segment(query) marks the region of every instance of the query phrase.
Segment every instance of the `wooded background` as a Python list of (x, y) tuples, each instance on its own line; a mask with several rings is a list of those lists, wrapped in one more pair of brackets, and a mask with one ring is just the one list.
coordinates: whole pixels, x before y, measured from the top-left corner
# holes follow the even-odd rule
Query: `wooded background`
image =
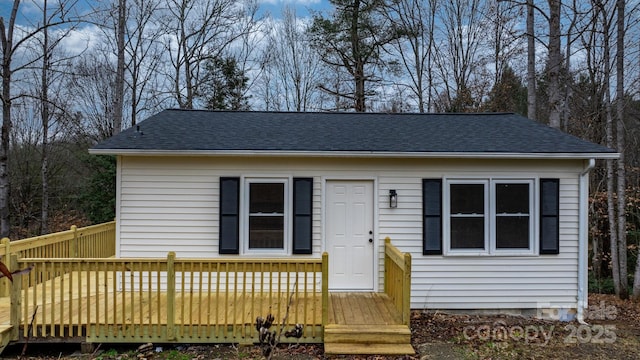
[(286, 5), (280, 13), (268, 14), (257, 0), (104, 0), (100, 1), (58, 0), (3, 2), (0, 14), (2, 129), (0, 141), (0, 236), (14, 239), (65, 229), (71, 224), (81, 225), (114, 219), (115, 158), (88, 155), (87, 148), (165, 108), (288, 111), (459, 112), (516, 112), (577, 136), (618, 150), (622, 158), (597, 164), (591, 178), (590, 272), (594, 287), (626, 297), (632, 293), (640, 298), (640, 268), (637, 264), (640, 239), (640, 104), (638, 97), (640, 74), (640, 35), (638, 3), (625, 1), (527, 0), (330, 0), (314, 12)]

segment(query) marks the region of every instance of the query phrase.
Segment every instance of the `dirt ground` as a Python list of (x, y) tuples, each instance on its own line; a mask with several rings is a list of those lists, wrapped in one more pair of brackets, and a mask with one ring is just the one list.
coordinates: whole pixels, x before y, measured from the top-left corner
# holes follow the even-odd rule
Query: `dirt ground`
[[(640, 359), (640, 304), (619, 300), (610, 295), (589, 295), (589, 310), (586, 315), (587, 325), (572, 322), (546, 321), (519, 316), (456, 315), (427, 311), (413, 311), (411, 324), (412, 344), (417, 353), (413, 356), (395, 357), (373, 356), (324, 356), (322, 345), (281, 346), (274, 354), (273, 359), (307, 360), (312, 359), (347, 359), (378, 360), (405, 359), (428, 360), (471, 359)], [(120, 347), (104, 344), (91, 356), (80, 354), (78, 345), (67, 344), (48, 346), (32, 344), (28, 347), (25, 359), (41, 360), (64, 359), (79, 359), (116, 360), (145, 358), (156, 360), (257, 359), (264, 358), (258, 346), (238, 347), (230, 345), (218, 345), (198, 346), (153, 344), (150, 351), (138, 351), (136, 347), (126, 346)], [(7, 348), (1, 359), (18, 359), (22, 349), (22, 345)]]

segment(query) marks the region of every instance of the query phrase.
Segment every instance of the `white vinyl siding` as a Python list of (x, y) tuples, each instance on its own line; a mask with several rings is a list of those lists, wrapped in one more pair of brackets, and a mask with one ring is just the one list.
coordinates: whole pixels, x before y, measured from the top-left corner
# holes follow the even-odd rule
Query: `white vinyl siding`
[[(541, 302), (575, 307), (577, 294), (578, 242), (578, 208), (579, 176), (583, 163), (577, 160), (473, 160), (391, 159), (294, 158), (202, 157), (130, 157), (119, 159), (117, 216), (118, 226), (118, 257), (166, 257), (168, 251), (175, 251), (178, 257), (244, 256), (242, 255), (218, 255), (219, 178), (229, 176), (245, 178), (274, 177), (282, 178), (313, 177), (313, 255), (286, 255), (302, 257), (320, 257), (323, 250), (323, 182), (332, 179), (374, 180), (374, 233), (377, 250), (377, 290), (383, 289), (383, 239), (388, 236), (401, 251), (411, 252), (413, 265), (411, 303), (413, 308), (454, 309), (487, 309), (534, 308)], [(422, 254), (422, 178), (465, 178), (469, 177), (484, 178), (517, 177), (530, 179), (560, 178), (560, 251), (558, 255), (523, 256), (459, 257)], [(389, 209), (389, 192), (392, 188), (398, 192), (398, 208)]]

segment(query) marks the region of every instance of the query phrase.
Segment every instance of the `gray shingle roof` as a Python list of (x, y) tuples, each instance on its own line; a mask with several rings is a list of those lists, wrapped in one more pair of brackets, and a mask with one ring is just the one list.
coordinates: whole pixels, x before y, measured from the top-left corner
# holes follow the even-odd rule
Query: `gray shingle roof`
[(342, 152), (456, 154), (474, 153), (545, 154), (586, 154), (613, 157), (616, 152), (607, 148), (575, 137), (515, 114), (502, 113), (454, 114), (411, 114), (246, 112), (184, 110), (165, 110), (139, 123), (140, 133), (133, 127), (96, 145), (90, 152), (115, 154), (134, 153), (165, 153), (175, 151), (186, 153), (282, 152)]

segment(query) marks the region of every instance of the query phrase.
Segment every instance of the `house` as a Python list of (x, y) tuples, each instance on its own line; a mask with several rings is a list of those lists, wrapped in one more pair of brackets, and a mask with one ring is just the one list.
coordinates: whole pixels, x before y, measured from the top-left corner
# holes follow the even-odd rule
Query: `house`
[(116, 257), (164, 257), (170, 251), (187, 258), (298, 257), (318, 258), (325, 250), (329, 255), (329, 287), (331, 291), (379, 291), (384, 280), (384, 239), (388, 236), (397, 248), (412, 255), (411, 308), (464, 310), (535, 311), (554, 309), (574, 309), (580, 318), (587, 302), (587, 255), (588, 177), (596, 159), (615, 159), (618, 153), (511, 113), (455, 114), (305, 113), (165, 110), (90, 149), (91, 154), (117, 155)]

